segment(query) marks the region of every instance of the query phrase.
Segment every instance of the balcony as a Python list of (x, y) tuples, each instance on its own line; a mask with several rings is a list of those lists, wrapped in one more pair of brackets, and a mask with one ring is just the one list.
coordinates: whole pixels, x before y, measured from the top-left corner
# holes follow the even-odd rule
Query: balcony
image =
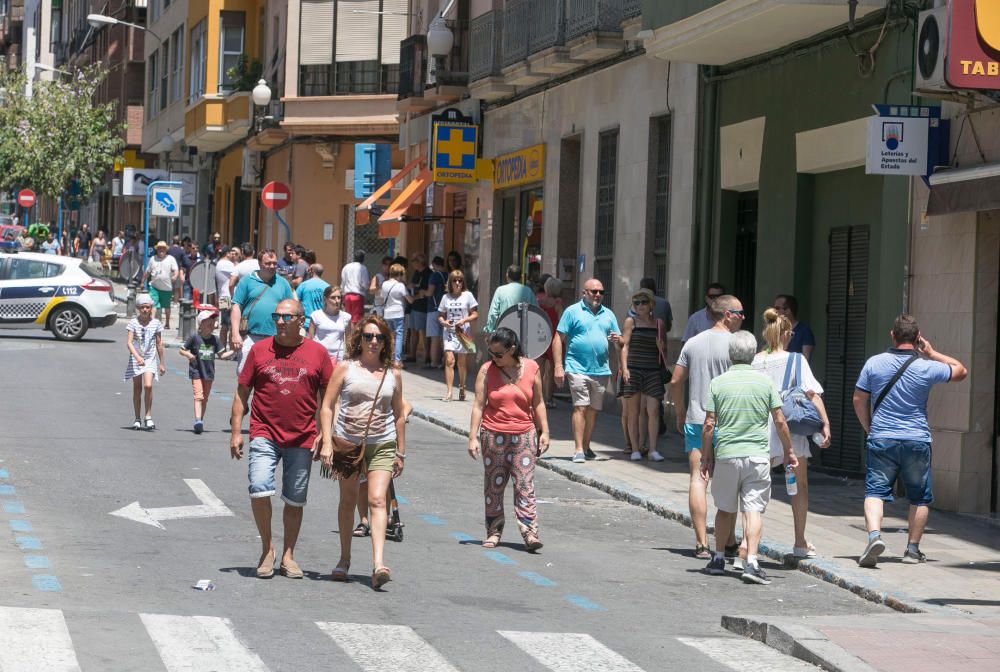
[(552, 76), (566, 72), (584, 64), (570, 58), (569, 50), (565, 45), (566, 11), (566, 0), (509, 0), (505, 7), (504, 19), (505, 30), (502, 39), (505, 82), (518, 86), (528, 86), (545, 81)]
[(399, 88), (396, 109), (400, 114), (411, 113), (420, 114), (434, 108), (436, 104), (434, 100), (425, 97), (425, 89), (427, 78), (427, 51), (425, 35), (412, 35), (401, 42), (400, 53)]
[(396, 108), (397, 98), (396, 94), (352, 95), (338, 96), (307, 96), (283, 98), (284, 108), (284, 118), (279, 127), (293, 136), (316, 135), (354, 135), (363, 136), (396, 135), (399, 131)]
[(623, 50), (625, 45), (622, 28), (624, 0), (567, 0), (566, 19), (566, 38), (572, 58), (590, 62), (613, 56)]
[(253, 116), (250, 92), (238, 92), (227, 96), (216, 94), (208, 94), (201, 97), (185, 111), (185, 143), (189, 146), (197, 147), (200, 152), (212, 152), (222, 150), (238, 140), (246, 137)]
[(471, 23), (470, 38), (470, 93), (473, 97), (485, 100), (493, 100), (512, 95), (516, 92), (515, 87), (506, 83), (501, 73), (502, 63), (502, 45), (501, 41), (503, 18), (501, 14), (491, 11), (473, 19)]
[[(650, 18), (654, 23), (654, 36), (644, 42), (647, 54), (666, 60), (711, 65), (724, 65), (759, 56), (843, 25), (847, 20), (847, 4), (841, 0), (718, 0), (697, 5), (664, 5)], [(858, 19), (885, 8), (885, 0), (859, 0), (857, 15)]]

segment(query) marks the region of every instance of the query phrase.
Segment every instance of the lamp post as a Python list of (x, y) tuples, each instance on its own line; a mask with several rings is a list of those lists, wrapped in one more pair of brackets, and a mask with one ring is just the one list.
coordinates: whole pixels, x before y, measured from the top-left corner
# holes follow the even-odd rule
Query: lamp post
[(264, 121), (273, 118), (266, 115), (266, 107), (271, 103), (272, 92), (265, 79), (261, 78), (253, 89), (251, 93), (252, 100), (256, 108), (262, 108), (259, 112), (255, 112), (255, 118), (256, 132), (260, 133), (263, 127)]
[(433, 60), (432, 68), (428, 76), (428, 83), (437, 83), (436, 73), (443, 68), (444, 60), (450, 53), (454, 43), (454, 35), (447, 25), (442, 13), (439, 13), (431, 22), (426, 36), (428, 51)]

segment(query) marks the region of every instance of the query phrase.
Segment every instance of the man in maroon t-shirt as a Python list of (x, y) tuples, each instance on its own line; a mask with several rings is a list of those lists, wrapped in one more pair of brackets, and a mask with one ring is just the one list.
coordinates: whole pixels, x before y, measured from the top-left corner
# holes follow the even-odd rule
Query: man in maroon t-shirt
[[(250, 406), (249, 487), (252, 510), (262, 543), (262, 552), (256, 572), (259, 578), (268, 578), (274, 575), (275, 551), (272, 542), (270, 497), (276, 493), (275, 474), (278, 461), (283, 462), (282, 495), (284, 502), (284, 547), (278, 572), (290, 578), (303, 578), (303, 572), (292, 557), (305, 506), (312, 460), (317, 459), (320, 441), (316, 422), (317, 410), (333, 371), (329, 356), (323, 346), (301, 336), (304, 316), (301, 304), (294, 300), (283, 300), (276, 307), (271, 319), (276, 323), (277, 335), (258, 342), (251, 348), (239, 378), (231, 419), (231, 457), (238, 460), (243, 456), (242, 419)], [(253, 390), (253, 404), (248, 405)]]

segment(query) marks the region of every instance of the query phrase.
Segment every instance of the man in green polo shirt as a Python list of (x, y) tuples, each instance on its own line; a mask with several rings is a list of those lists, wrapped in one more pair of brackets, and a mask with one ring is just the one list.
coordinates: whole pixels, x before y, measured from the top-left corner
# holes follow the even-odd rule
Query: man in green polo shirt
[[(231, 319), (231, 347), (240, 353), (238, 372), (242, 371), (248, 353), (253, 344), (265, 338), (276, 335), (277, 331), (272, 316), (281, 301), (296, 298), (289, 282), (277, 274), (278, 260), (275, 250), (264, 250), (259, 257), (259, 270), (251, 273), (239, 281), (232, 296)], [(248, 317), (247, 333), (241, 333), (241, 317)]]
[(772, 415), (784, 452), (785, 467), (798, 465), (792, 446), (788, 427), (782, 412), (782, 400), (773, 382), (766, 376), (751, 369), (757, 345), (756, 337), (751, 332), (739, 331), (730, 336), (729, 353), (731, 365), (728, 371), (712, 380), (704, 402), (706, 418), (702, 431), (702, 476), (712, 479), (712, 493), (717, 509), (715, 524), (716, 550), (706, 568), (707, 573), (717, 575), (725, 574), (724, 546), (735, 528), (737, 511), (744, 512), (744, 532), (747, 543), (747, 562), (741, 577), (744, 582), (767, 585), (771, 582), (757, 560), (758, 545), (762, 534), (762, 516), (771, 496), (768, 417)]

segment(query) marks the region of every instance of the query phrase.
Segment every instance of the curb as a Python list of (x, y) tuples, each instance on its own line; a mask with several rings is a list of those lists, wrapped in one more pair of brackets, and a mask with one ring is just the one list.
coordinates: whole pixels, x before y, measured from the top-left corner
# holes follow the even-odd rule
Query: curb
[[(853, 570), (823, 559), (795, 559), (792, 555), (792, 547), (762, 539), (759, 545), (759, 553), (786, 566), (793, 567), (826, 582), (847, 590), (868, 601), (887, 606), (902, 613), (919, 613), (932, 612), (950, 616), (966, 616), (963, 612), (947, 607), (927, 604), (913, 596), (902, 592), (886, 590), (878, 581), (864, 575), (863, 571)], [(546, 457), (537, 461), (537, 465), (554, 472), (570, 480), (602, 491), (614, 498), (645, 509), (662, 517), (693, 527), (686, 502), (679, 504), (667, 499), (638, 491), (627, 484), (599, 476), (586, 467), (577, 467), (568, 461), (564, 465), (562, 458)], [(468, 430), (441, 416), (415, 406), (412, 415), (463, 437), (468, 437)], [(713, 533), (713, 526), (709, 523), (708, 532)]]
[(797, 658), (831, 672), (877, 672), (874, 668), (830, 640), (823, 634), (798, 622), (787, 620), (748, 616), (723, 616), (721, 620), (722, 627), (731, 632), (763, 643), (785, 655)]

